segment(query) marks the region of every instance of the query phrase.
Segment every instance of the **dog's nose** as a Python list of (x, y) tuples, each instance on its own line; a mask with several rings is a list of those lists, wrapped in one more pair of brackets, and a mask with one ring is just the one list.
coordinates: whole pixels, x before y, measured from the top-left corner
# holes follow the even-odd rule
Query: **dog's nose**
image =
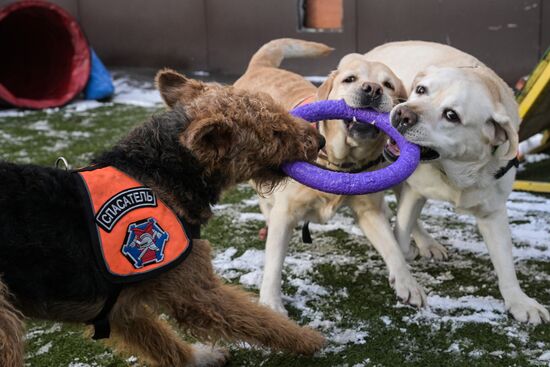
[(392, 115), (392, 125), (397, 128), (400, 132), (405, 129), (414, 125), (418, 122), (418, 115), (407, 106), (400, 106), (395, 109)]
[(383, 91), (381, 86), (379, 84), (370, 82), (366, 82), (362, 84), (362, 89), (364, 93), (368, 96), (372, 98), (375, 98), (381, 96)]
[(324, 148), (326, 144), (326, 140), (323, 135), (319, 134), (319, 150), (320, 150)]

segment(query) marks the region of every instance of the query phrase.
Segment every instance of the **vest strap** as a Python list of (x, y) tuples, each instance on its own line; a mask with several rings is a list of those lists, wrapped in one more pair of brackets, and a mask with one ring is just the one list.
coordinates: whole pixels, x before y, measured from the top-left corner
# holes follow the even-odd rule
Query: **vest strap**
[[(186, 227), (191, 239), (201, 239), (201, 225), (199, 224), (187, 224)], [(184, 218), (180, 217), (179, 218), (182, 223), (186, 223)]]
[(98, 315), (93, 319), (85, 323), (89, 325), (93, 325), (94, 329), (94, 334), (92, 339), (96, 340), (109, 338), (111, 330), (110, 326), (109, 315), (119, 296), (122, 289), (122, 286), (116, 286), (106, 300), (104, 305), (102, 309)]

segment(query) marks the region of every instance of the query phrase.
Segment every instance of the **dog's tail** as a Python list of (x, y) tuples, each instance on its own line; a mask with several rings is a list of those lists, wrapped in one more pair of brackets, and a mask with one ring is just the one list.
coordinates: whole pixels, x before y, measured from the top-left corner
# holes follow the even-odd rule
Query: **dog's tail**
[(287, 58), (299, 58), (318, 57), (327, 55), (334, 50), (330, 47), (321, 43), (289, 38), (282, 38), (280, 39), (273, 40), (263, 45), (253, 56), (248, 67), (249, 69), (260, 66), (261, 67), (271, 67), (278, 68), (283, 60)]
[(20, 367), (24, 365), (24, 351), (23, 347), (24, 341), (24, 326), (22, 320), (22, 316), (12, 305), (8, 299), (8, 292), (7, 288), (0, 278), (0, 366), (5, 367)]

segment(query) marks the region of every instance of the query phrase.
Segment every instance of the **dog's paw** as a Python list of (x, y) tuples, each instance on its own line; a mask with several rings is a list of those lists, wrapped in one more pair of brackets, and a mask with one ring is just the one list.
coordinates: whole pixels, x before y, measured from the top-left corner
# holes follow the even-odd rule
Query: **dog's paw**
[(425, 293), (423, 289), (412, 276), (408, 274), (406, 275), (394, 276), (390, 275), (390, 284), (394, 289), (398, 298), (399, 298), (402, 303), (411, 305), (419, 308), (427, 306), (427, 298)]
[(402, 247), (402, 251), (404, 256), (407, 261), (411, 261), (415, 259), (419, 254), (419, 250), (418, 249), (415, 245), (411, 244), (410, 244), (407, 249), (403, 249)]
[(307, 327), (303, 327), (303, 336), (298, 340), (294, 346), (294, 352), (298, 354), (307, 355), (312, 355), (318, 351), (326, 345), (326, 340), (324, 336), (319, 332), (314, 330)]
[(546, 308), (533, 299), (523, 294), (523, 295), (514, 298), (506, 302), (506, 308), (508, 311), (517, 321), (524, 322), (536, 325), (546, 322), (550, 322), (550, 314)]
[(227, 349), (215, 347), (198, 343), (193, 345), (194, 357), (195, 362), (192, 367), (217, 367), (225, 365), (229, 357), (229, 352)]
[(417, 242), (418, 248), (419, 253), (421, 257), (429, 259), (440, 260), (446, 260), (448, 257), (447, 249), (442, 245), (438, 243), (433, 239), (428, 243)]
[(279, 296), (278, 298), (272, 297), (262, 297), (261, 293), (260, 296), (259, 303), (264, 305), (268, 307), (278, 313), (284, 316), (288, 316), (288, 313), (286, 309), (283, 304), (282, 300)]

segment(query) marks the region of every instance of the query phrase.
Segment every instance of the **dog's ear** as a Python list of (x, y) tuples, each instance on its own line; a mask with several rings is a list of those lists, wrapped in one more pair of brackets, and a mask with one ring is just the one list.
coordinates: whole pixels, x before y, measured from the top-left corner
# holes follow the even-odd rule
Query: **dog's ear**
[(155, 83), (164, 101), (168, 107), (173, 107), (178, 101), (185, 102), (189, 101), (195, 98), (204, 91), (205, 84), (196, 80), (189, 79), (175, 71), (170, 69), (163, 69), (156, 74)]
[(317, 92), (317, 100), (327, 100), (330, 93), (333, 87), (334, 80), (337, 74), (337, 70), (331, 72), (327, 78), (318, 89)]
[(338, 64), (337, 69), (340, 70), (344, 69), (346, 65), (347, 64), (354, 61), (359, 62), (363, 62), (367, 60), (363, 54), (355, 53), (351, 53), (346, 55), (340, 60)]
[(233, 139), (233, 130), (229, 124), (222, 115), (215, 115), (197, 121), (193, 121), (187, 129), (181, 134), (181, 143), (189, 149), (202, 162), (213, 165), (229, 153)]
[(508, 150), (502, 155), (502, 159), (512, 159), (517, 155), (519, 141), (518, 134), (514, 127), (510, 117), (505, 113), (504, 108), (498, 108), (493, 114), (490, 119), (487, 120), (483, 129), (484, 134), (488, 137), (489, 141), (492, 146), (496, 147), (505, 143), (508, 143)]

